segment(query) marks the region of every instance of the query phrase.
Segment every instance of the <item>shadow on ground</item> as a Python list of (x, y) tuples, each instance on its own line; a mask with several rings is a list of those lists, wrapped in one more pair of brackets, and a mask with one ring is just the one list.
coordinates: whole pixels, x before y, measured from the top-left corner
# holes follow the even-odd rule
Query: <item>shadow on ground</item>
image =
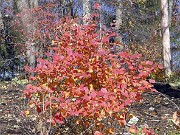
[(172, 87), (168, 84), (160, 83), (156, 83), (155, 85), (154, 83), (154, 87), (158, 92), (162, 92), (161, 93), (166, 95), (170, 97), (179, 98), (180, 98), (180, 86), (178, 87)]

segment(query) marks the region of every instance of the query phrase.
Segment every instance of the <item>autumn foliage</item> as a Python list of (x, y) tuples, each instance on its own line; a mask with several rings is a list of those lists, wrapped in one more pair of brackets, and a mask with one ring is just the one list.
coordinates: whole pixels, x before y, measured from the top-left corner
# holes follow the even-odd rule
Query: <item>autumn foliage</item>
[[(93, 22), (91, 22), (87, 25), (78, 24), (76, 19), (65, 18), (67, 19), (63, 19), (53, 26), (53, 31), (56, 35), (49, 46), (45, 58), (37, 58), (38, 63), (35, 69), (26, 68), (27, 71), (31, 72), (35, 72), (35, 76), (31, 76), (30, 79), (32, 83), (27, 85), (25, 92), (26, 97), (30, 99), (29, 104), (35, 106), (36, 110), (45, 120), (45, 122), (50, 123), (53, 125), (62, 124), (64, 120), (72, 116), (77, 116), (80, 118), (75, 122), (80, 125), (82, 117), (88, 120), (92, 120), (100, 125), (102, 120), (108, 117), (112, 117), (119, 122), (120, 125), (125, 125), (126, 123), (123, 112), (128, 106), (137, 101), (141, 100), (141, 93), (148, 91), (155, 91), (152, 87), (153, 80), (147, 80), (147, 77), (158, 69), (158, 64), (148, 61), (141, 61), (141, 54), (130, 54), (127, 50), (114, 54), (113, 55), (109, 49), (109, 41), (108, 43), (109, 36), (115, 36), (116, 34), (110, 31), (102, 30), (104, 31), (99, 31), (97, 25)], [(90, 122), (87, 121), (85, 126), (89, 126)], [(99, 131), (95, 133), (99, 134)]]

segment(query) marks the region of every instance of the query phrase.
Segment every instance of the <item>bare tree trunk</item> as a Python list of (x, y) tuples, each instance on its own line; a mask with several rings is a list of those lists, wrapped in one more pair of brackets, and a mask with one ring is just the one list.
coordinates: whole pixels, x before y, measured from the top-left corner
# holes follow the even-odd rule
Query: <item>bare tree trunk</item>
[(83, 7), (83, 23), (86, 24), (88, 23), (88, 20), (90, 16), (90, 0), (84, 0), (82, 1)]
[(171, 21), (173, 8), (174, 3), (173, 0), (169, 0), (169, 4), (168, 2), (169, 8), (169, 26), (171, 26)]
[[(36, 27), (35, 29), (35, 24), (32, 20), (33, 18), (31, 13), (26, 11), (27, 10), (31, 8), (34, 8), (38, 6), (38, 0), (18, 0), (17, 2), (16, 0), (18, 11), (20, 12), (24, 12), (23, 16), (21, 18), (23, 25), (28, 34), (33, 35), (34, 35), (34, 34)], [(26, 42), (26, 52), (28, 63), (31, 68), (34, 68), (35, 67), (36, 55), (35, 53), (37, 49), (36, 50), (36, 46), (32, 38), (27, 37), (28, 40)]]
[(0, 30), (4, 29), (3, 18), (1, 11), (0, 12)]
[[(2, 17), (2, 14), (0, 10), (0, 41), (1, 43), (4, 43), (4, 38), (3, 38), (4, 32), (3, 32), (3, 29), (4, 29), (4, 24), (3, 24), (3, 17)], [(0, 62), (3, 61), (3, 57), (0, 55)], [(0, 69), (0, 74), (2, 72), (2, 69)], [(3, 66), (1, 65), (1, 68), (3, 68)], [(1, 45), (0, 48), (1, 48)], [(1, 4), (1, 3), (0, 3)], [(2, 64), (2, 63), (1, 63)]]
[[(122, 42), (122, 37), (120, 32), (120, 28), (122, 24), (122, 14), (123, 16), (122, 9), (123, 5), (122, 4), (122, 0), (118, 0), (117, 3), (118, 4), (116, 8), (116, 18), (115, 29), (118, 35), (118, 38), (117, 36), (116, 41), (120, 42), (121, 44)], [(116, 45), (115, 52), (119, 52), (123, 50), (125, 48), (121, 45)]]
[(171, 70), (171, 57), (170, 42), (170, 38), (169, 25), (169, 21), (168, 6), (168, 0), (161, 0), (161, 8), (162, 16), (161, 21), (162, 37), (163, 53), (163, 62), (165, 70), (165, 76), (166, 74), (169, 78), (170, 76), (172, 71)]
[[(117, 6), (116, 9), (116, 22), (115, 26), (116, 32), (120, 34), (120, 30), (119, 32), (120, 27), (122, 24), (122, 5), (121, 1), (119, 1)], [(121, 36), (117, 39), (120, 39), (118, 41), (122, 42), (122, 37)]]

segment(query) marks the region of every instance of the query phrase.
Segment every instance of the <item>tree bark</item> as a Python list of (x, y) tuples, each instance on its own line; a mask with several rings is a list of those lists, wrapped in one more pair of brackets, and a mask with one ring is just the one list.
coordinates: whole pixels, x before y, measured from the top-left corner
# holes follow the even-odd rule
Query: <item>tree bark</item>
[(83, 23), (86, 24), (87, 24), (90, 16), (90, 0), (83, 0), (82, 3), (83, 1), (82, 5), (83, 3)]
[[(119, 33), (120, 31), (119, 32), (120, 27), (122, 24), (122, 5), (120, 0), (118, 3), (118, 6), (116, 8), (116, 22), (115, 27), (117, 32)], [(122, 41), (122, 37), (120, 40)]]
[[(3, 16), (1, 10), (0, 12), (0, 41), (1, 43), (5, 43), (4, 38), (4, 29)], [(1, 56), (0, 58), (1, 60)], [(1, 47), (1, 46), (0, 45), (0, 47)]]
[(174, 3), (173, 0), (169, 0), (169, 4), (168, 2), (169, 8), (169, 26), (171, 26), (171, 20), (172, 16), (173, 8)]
[(168, 0), (161, 0), (161, 8), (162, 16), (161, 21), (162, 37), (163, 53), (163, 62), (165, 70), (165, 76), (166, 74), (169, 78), (170, 76), (172, 71), (171, 70), (171, 57), (170, 42), (170, 38), (169, 25), (169, 21), (168, 6)]
[[(37, 7), (38, 5), (38, 0), (29, 0), (31, 1), (25, 0), (18, 0), (17, 2), (16, 0), (17, 9), (19, 12), (23, 12), (23, 14), (21, 18), (23, 25), (28, 35), (27, 36), (30, 34), (31, 35), (33, 35), (36, 29), (35, 26), (35, 22), (31, 21), (33, 20), (32, 14), (30, 12), (26, 12), (28, 11), (28, 9)], [(27, 59), (28, 63), (31, 68), (35, 68), (36, 54), (35, 55), (37, 48), (36, 50), (36, 46), (33, 40), (30, 35), (30, 37), (27, 37), (27, 40), (25, 44), (26, 44), (26, 51)]]
[[(121, 0), (118, 1), (118, 6), (116, 8), (116, 22), (115, 27), (116, 31), (118, 34), (118, 38), (116, 40), (121, 43), (123, 43), (121, 34), (120, 29), (120, 28), (122, 25), (122, 18), (123, 12), (122, 11), (123, 5)], [(117, 45), (116, 48), (116, 52), (119, 52), (123, 50), (125, 48), (121, 45)]]
[(3, 18), (1, 11), (0, 12), (0, 30), (4, 29)]

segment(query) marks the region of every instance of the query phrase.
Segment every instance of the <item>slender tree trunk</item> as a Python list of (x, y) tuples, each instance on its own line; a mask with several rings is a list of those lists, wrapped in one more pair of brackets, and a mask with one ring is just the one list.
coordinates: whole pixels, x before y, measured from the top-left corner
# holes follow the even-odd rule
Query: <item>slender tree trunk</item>
[(173, 8), (174, 3), (173, 0), (169, 0), (169, 4), (168, 2), (169, 8), (169, 26), (171, 26), (171, 20), (172, 16)]
[(82, 3), (83, 1), (82, 5), (83, 3), (83, 23), (86, 24), (88, 23), (88, 20), (90, 16), (90, 0), (83, 0)]
[[(118, 4), (116, 8), (116, 18), (115, 29), (118, 35), (118, 38), (117, 36), (116, 41), (120, 42), (121, 44), (122, 42), (122, 37), (120, 32), (120, 28), (122, 24), (122, 14), (123, 16), (122, 10), (123, 4), (122, 6), (122, 1), (120, 0), (118, 0), (117, 3)], [(121, 51), (125, 48), (121, 45), (116, 45), (115, 51), (116, 53)]]
[(165, 73), (169, 78), (171, 74), (171, 57), (170, 42), (170, 38), (169, 25), (169, 21), (168, 6), (168, 0), (161, 0), (161, 8), (162, 16), (161, 21), (162, 37), (163, 53), (163, 62), (165, 70)]
[(0, 12), (0, 30), (3, 30), (4, 29), (3, 18), (1, 11)]
[[(120, 0), (118, 3), (118, 5), (116, 9), (116, 22), (115, 26), (116, 32), (120, 34), (120, 29), (119, 31), (121, 24), (122, 26), (122, 4)], [(122, 37), (121, 36), (118, 38), (121, 43), (122, 41)]]

